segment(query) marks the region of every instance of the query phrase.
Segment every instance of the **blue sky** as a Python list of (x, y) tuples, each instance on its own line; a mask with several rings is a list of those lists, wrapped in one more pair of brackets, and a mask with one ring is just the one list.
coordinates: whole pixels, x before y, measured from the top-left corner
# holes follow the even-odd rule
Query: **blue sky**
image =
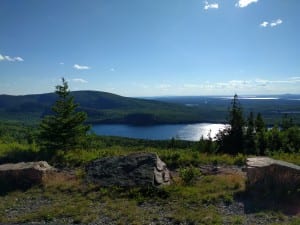
[(71, 90), (94, 90), (105, 91), (127, 96), (191, 95), (266, 94), (300, 93), (300, 0), (294, 0), (114, 0), (0, 0), (0, 94), (27, 94), (52, 92), (61, 77), (65, 77), (69, 82)]

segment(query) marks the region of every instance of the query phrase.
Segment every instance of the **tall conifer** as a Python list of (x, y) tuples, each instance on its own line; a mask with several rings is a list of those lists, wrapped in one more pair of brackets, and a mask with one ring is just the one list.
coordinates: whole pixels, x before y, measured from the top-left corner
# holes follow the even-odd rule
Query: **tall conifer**
[(217, 149), (221, 152), (224, 152), (232, 154), (235, 154), (240, 152), (244, 152), (244, 128), (245, 122), (244, 120), (242, 108), (239, 102), (237, 94), (235, 94), (231, 104), (231, 108), (229, 110), (229, 116), (228, 121), (229, 127), (223, 131), (219, 132), (217, 136), (217, 141), (219, 145), (219, 149)]
[(66, 151), (78, 147), (84, 140), (89, 129), (89, 126), (83, 124), (85, 120), (86, 120), (87, 116), (85, 112), (79, 112), (75, 110), (79, 105), (74, 103), (74, 98), (70, 94), (69, 88), (66, 80), (62, 77), (62, 85), (57, 85), (55, 93), (58, 95), (58, 99), (52, 107), (52, 114), (44, 117), (40, 124), (40, 128), (39, 141), (43, 148), (49, 151), (54, 153), (58, 150)]

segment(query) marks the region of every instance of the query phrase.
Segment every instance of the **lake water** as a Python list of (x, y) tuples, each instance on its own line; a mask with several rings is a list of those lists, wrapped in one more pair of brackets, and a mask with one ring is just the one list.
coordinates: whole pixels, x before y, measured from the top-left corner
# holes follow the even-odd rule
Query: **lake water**
[(204, 123), (198, 123), (196, 124), (178, 124), (164, 125), (142, 126), (136, 126), (116, 124), (100, 125), (93, 125), (92, 129), (95, 133), (99, 135), (110, 136), (118, 136), (125, 137), (142, 139), (161, 140), (167, 140), (173, 138), (184, 140), (194, 141), (198, 141), (202, 136), (207, 139), (210, 132), (212, 138), (221, 130), (225, 129), (226, 125), (222, 124)]

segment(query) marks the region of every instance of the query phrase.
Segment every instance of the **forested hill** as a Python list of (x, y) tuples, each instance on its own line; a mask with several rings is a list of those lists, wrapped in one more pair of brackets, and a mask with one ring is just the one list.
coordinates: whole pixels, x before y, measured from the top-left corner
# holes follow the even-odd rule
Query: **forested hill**
[[(142, 124), (174, 123), (197, 122), (205, 121), (204, 115), (200, 114), (198, 109), (187, 107), (183, 105), (163, 102), (154, 100), (147, 100), (134, 98), (124, 97), (110, 93), (94, 91), (77, 91), (70, 93), (75, 97), (75, 102), (80, 105), (79, 109), (88, 113), (88, 122), (95, 123), (119, 123)], [(57, 97), (55, 93), (48, 93), (46, 94), (41, 94), (18, 96), (4, 95), (0, 95), (0, 120), (17, 120), (31, 122), (36, 122), (43, 116), (51, 113), (51, 106), (55, 101)]]
[[(123, 123), (141, 125), (171, 123), (219, 122), (226, 122), (228, 112), (232, 99), (227, 97), (205, 96), (183, 97), (161, 97), (153, 99), (130, 98), (104, 92), (94, 91), (77, 91), (70, 93), (74, 96), (75, 102), (80, 104), (79, 110), (87, 111), (89, 123)], [(26, 95), (22, 96), (0, 95), (0, 120), (16, 120), (29, 123), (36, 122), (43, 116), (51, 113), (51, 106), (55, 101), (57, 97), (53, 92), (48, 94)], [(273, 98), (265, 98), (264, 96), (256, 98), (239, 97), (244, 113), (246, 118), (251, 110), (255, 113), (261, 112), (267, 124), (271, 125), (281, 121), (282, 117), (286, 114), (294, 119), (294, 122), (300, 124), (300, 95), (282, 95), (280, 96), (270, 96)]]

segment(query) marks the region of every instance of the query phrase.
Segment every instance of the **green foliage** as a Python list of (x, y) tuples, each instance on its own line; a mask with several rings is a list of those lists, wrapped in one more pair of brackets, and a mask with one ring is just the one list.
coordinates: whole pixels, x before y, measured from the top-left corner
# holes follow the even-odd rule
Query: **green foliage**
[(40, 133), (38, 139), (40, 145), (48, 151), (55, 153), (55, 151), (61, 150), (63, 151), (70, 150), (77, 147), (84, 142), (89, 126), (83, 124), (86, 119), (86, 114), (83, 112), (77, 112), (76, 109), (79, 105), (74, 103), (74, 98), (70, 94), (67, 83), (62, 77), (62, 85), (56, 85), (56, 93), (59, 97), (55, 104), (52, 106), (53, 115), (51, 115), (44, 117), (40, 124)]
[(214, 142), (211, 136), (211, 132), (209, 132), (208, 137), (208, 139), (204, 139), (203, 135), (196, 145), (195, 149), (201, 152), (203, 152), (211, 154), (216, 153), (217, 149), (217, 147), (216, 142)]
[(192, 166), (188, 166), (190, 167), (180, 168), (179, 171), (179, 176), (181, 179), (184, 185), (191, 185), (195, 183), (197, 179), (200, 175), (200, 173), (199, 169)]
[[(100, 137), (93, 135), (89, 135), (86, 142), (79, 148), (68, 151), (58, 151), (57, 155), (62, 165), (69, 167), (83, 168), (84, 164), (94, 159), (109, 156), (127, 154), (131, 152), (156, 152), (162, 160), (166, 162), (169, 168), (176, 169), (181, 168), (179, 174), (174, 177), (175, 184), (160, 190), (150, 189), (138, 189), (122, 190), (118, 188), (102, 188), (92, 185), (88, 185), (80, 180), (84, 174), (82, 169), (77, 170), (76, 177), (52, 177), (44, 185), (19, 192), (9, 192), (0, 197), (0, 223), (6, 223), (51, 222), (58, 223), (67, 221), (85, 224), (93, 223), (101, 218), (109, 218), (117, 224), (147, 224), (156, 223), (161, 216), (160, 212), (164, 210), (168, 222), (182, 224), (222, 224), (225, 220), (232, 224), (241, 224), (243, 221), (242, 217), (220, 213), (219, 204), (236, 204), (235, 199), (236, 194), (244, 191), (245, 177), (241, 174), (226, 174), (210, 176), (200, 175), (197, 167), (204, 164), (227, 165), (244, 165), (247, 156), (242, 154), (235, 155), (206, 153), (207, 146), (199, 149), (199, 143), (185, 142), (179, 140), (167, 141), (152, 141), (110, 137)], [(41, 153), (35, 143), (35, 138), (33, 134), (33, 143), (30, 144), (25, 135), (18, 135), (28, 128), (21, 125), (12, 125), (14, 134), (11, 138), (9, 132), (0, 137), (0, 162), (14, 162), (22, 160), (33, 160), (41, 158)], [(299, 142), (299, 128), (294, 126), (284, 130), (276, 128), (255, 133), (256, 138), (263, 134), (264, 141), (271, 147), (270, 141), (279, 138), (281, 151), (266, 151), (271, 157), (300, 165)], [(291, 224), (296, 224), (300, 221), (296, 217)], [(265, 213), (265, 217), (272, 215), (273, 211)], [(185, 178), (186, 182), (182, 182), (180, 176)], [(277, 212), (276, 220), (281, 217)]]
[(287, 113), (286, 115), (285, 113), (282, 119), (281, 124), (281, 126), (280, 124), (282, 131), (283, 129), (283, 131), (295, 126), (293, 119), (293, 118), (288, 117)]
[(257, 154), (257, 145), (255, 135), (255, 131), (254, 116), (253, 112), (250, 112), (249, 116), (247, 120), (247, 124), (245, 138), (245, 150), (246, 154), (251, 154), (249, 155)]
[(221, 152), (232, 154), (236, 154), (244, 151), (244, 126), (245, 124), (243, 116), (243, 112), (240, 104), (238, 98), (238, 97), (235, 93), (229, 112), (228, 124), (231, 125), (223, 131), (219, 132), (217, 136), (217, 140), (219, 147), (218, 151)]
[(262, 132), (266, 130), (266, 126), (262, 116), (261, 113), (258, 113), (256, 118), (255, 121), (255, 131), (258, 132)]
[(233, 101), (232, 106), (229, 112), (229, 121), (230, 127), (220, 132), (217, 136), (218, 151), (233, 154), (241, 153), (249, 155), (265, 155), (275, 151), (292, 152), (300, 152), (300, 128), (294, 124), (292, 118), (287, 117), (287, 115), (284, 116), (281, 123), (281, 127), (274, 125), (272, 129), (266, 129), (264, 120), (259, 112), (254, 121), (254, 115), (251, 111), (246, 124), (244, 124), (242, 109), (238, 102), (237, 95), (235, 95)]
[[(108, 93), (95, 91), (75, 91), (71, 93), (74, 97), (75, 101), (80, 104), (79, 110), (87, 112), (89, 123), (128, 123), (131, 121), (138, 124), (167, 123), (192, 123), (204, 121), (216, 123), (217, 122), (226, 122), (225, 118), (228, 112), (228, 100), (220, 99), (213, 97), (186, 97), (177, 99), (177, 97), (172, 98), (157, 98), (158, 101), (130, 98), (120, 96)], [(18, 96), (0, 95), (0, 118), (3, 120), (17, 120), (25, 123), (38, 123), (41, 117), (46, 113), (50, 111), (51, 106), (57, 98), (54, 93), (45, 94)], [(295, 101), (288, 101), (284, 95), (282, 99), (274, 100), (249, 100), (241, 99), (244, 113), (249, 114), (251, 110), (255, 113), (261, 112), (267, 124), (272, 125), (276, 123), (284, 112), (296, 112), (300, 111), (300, 105)], [(300, 113), (293, 115), (293, 123), (300, 125)], [(187, 107), (183, 105), (188, 102), (194, 103), (193, 107)], [(136, 116), (140, 118), (140, 115), (150, 121), (133, 118)], [(297, 99), (299, 96), (289, 97)]]

